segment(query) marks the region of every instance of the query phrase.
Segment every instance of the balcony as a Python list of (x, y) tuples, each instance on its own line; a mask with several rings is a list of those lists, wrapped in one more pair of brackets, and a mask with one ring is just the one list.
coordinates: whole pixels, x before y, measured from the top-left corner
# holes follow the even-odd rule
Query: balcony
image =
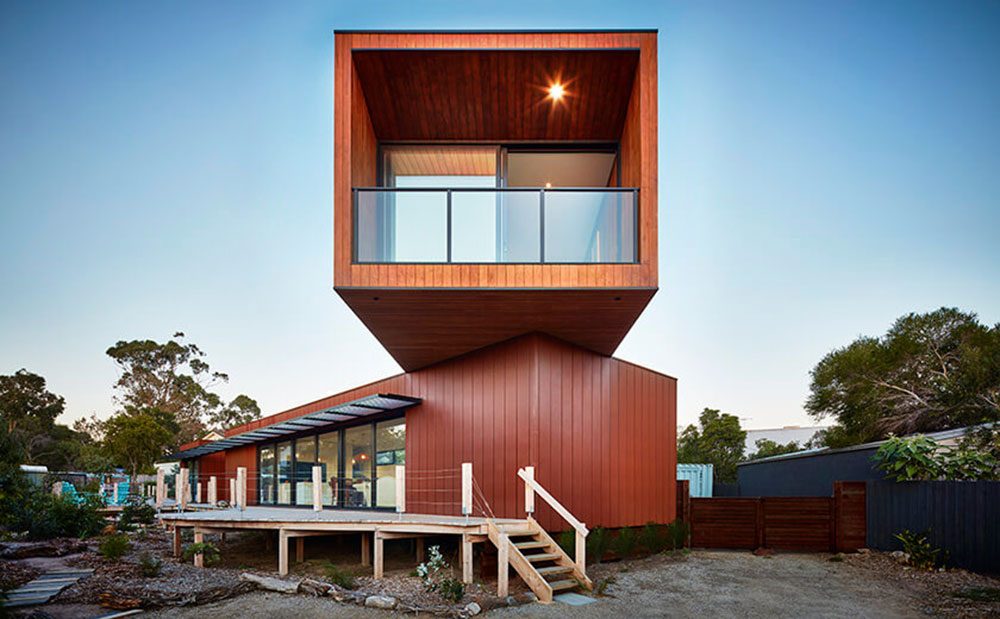
[(638, 188), (569, 187), (547, 188), (523, 187), (423, 187), (359, 188), (353, 190), (353, 263), (362, 264), (633, 264), (638, 262)]

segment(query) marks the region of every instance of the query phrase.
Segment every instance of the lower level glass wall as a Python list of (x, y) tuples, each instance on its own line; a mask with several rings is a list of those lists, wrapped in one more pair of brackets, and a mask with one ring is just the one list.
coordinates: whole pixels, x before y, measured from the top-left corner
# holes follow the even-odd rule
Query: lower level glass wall
[(313, 497), (312, 471), (314, 466), (320, 466), (322, 482), (321, 495), (323, 505), (353, 508), (376, 508), (391, 509), (395, 507), (395, 466), (405, 464), (405, 418), (397, 418), (299, 438), (292, 441), (262, 446), (258, 449), (259, 495), (261, 505), (312, 505)]

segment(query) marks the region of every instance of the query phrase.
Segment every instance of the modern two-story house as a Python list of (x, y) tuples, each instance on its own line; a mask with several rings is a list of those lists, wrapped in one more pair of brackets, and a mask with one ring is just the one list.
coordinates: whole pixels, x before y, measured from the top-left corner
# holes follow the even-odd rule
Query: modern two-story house
[[(653, 31), (518, 32), (343, 32), (335, 34), (334, 101), (334, 290), (402, 367), (403, 373), (228, 430), (223, 440), (187, 446), (179, 455), (195, 478), (232, 477), (237, 466), (248, 469), (250, 505), (313, 505), (312, 468), (321, 466), (322, 503), (330, 509), (395, 509), (397, 465), (406, 463), (406, 511), (430, 514), (458, 514), (456, 470), (472, 462), (480, 507), (499, 518), (523, 516), (526, 498), (515, 472), (531, 465), (536, 479), (587, 526), (621, 527), (674, 519), (676, 451), (676, 379), (612, 356), (657, 290), (657, 34)], [(549, 530), (565, 526), (549, 506), (539, 505), (536, 517)]]

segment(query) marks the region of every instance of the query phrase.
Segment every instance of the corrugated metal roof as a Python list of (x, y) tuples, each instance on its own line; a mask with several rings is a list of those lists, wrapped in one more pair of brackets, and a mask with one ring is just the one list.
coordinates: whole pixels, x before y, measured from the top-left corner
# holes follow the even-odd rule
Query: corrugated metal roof
[(338, 423), (382, 413), (406, 410), (422, 402), (421, 398), (391, 394), (377, 394), (325, 409), (299, 417), (218, 440), (172, 454), (166, 460), (190, 459), (236, 447), (274, 440), (289, 435)]

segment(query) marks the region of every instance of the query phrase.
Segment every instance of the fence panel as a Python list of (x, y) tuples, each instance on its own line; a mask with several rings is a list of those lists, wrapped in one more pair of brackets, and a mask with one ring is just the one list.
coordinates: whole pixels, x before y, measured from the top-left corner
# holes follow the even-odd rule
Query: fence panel
[(825, 497), (767, 497), (761, 499), (763, 510), (763, 546), (778, 550), (811, 551), (830, 551), (834, 538), (833, 517), (833, 499)]
[(869, 547), (881, 550), (896, 550), (902, 546), (893, 536), (905, 529), (915, 532), (929, 531), (929, 540), (949, 553), (949, 564), (977, 571), (1000, 573), (1000, 481), (933, 481), (911, 482), (867, 481), (867, 542)]
[(760, 545), (758, 537), (758, 512), (760, 501), (755, 498), (691, 498), (690, 517), (692, 533), (691, 547), (741, 549), (755, 549)]
[(866, 482), (847, 482), (839, 481), (834, 483), (835, 535), (835, 551), (850, 552), (866, 546)]

